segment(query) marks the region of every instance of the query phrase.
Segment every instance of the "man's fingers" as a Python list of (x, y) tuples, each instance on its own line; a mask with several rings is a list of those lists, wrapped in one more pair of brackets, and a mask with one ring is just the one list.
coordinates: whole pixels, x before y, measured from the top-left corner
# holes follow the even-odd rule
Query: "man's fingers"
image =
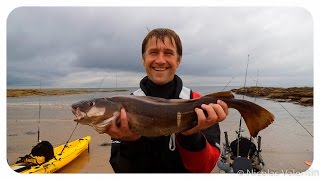
[(208, 116), (206, 118), (206, 122), (209, 121), (210, 121), (214, 120), (218, 118), (218, 114), (214, 111), (215, 109), (214, 105), (215, 106), (216, 106), (215, 104), (211, 104), (207, 105), (206, 104), (202, 104), (201, 107), (203, 110), (207, 112)]
[[(220, 122), (225, 119), (228, 113), (228, 107), (226, 103), (220, 100), (218, 100), (217, 104), (208, 104), (210, 105), (203, 104), (202, 103), (201, 108), (195, 108), (195, 112), (196, 112), (198, 118), (198, 122), (197, 126), (194, 127), (181, 133), (185, 135), (190, 135), (194, 133), (207, 128), (213, 125), (218, 122)], [(206, 115), (207, 113), (207, 117)]]
[(116, 120), (112, 120), (109, 126), (106, 127), (106, 132), (112, 137), (116, 132), (117, 134), (118, 128), (116, 124)]
[(217, 115), (216, 118), (216, 122), (220, 122), (221, 120), (225, 119), (227, 115), (226, 114), (226, 113), (221, 105), (217, 104), (212, 104), (211, 106), (216, 114)]
[(226, 115), (228, 115), (228, 106), (224, 101), (220, 100), (218, 100), (217, 103), (218, 104), (222, 107)]
[(123, 128), (128, 128), (128, 123), (126, 113), (124, 108), (121, 108), (120, 113), (120, 123), (121, 123), (120, 127)]
[(198, 120), (206, 120), (206, 117), (202, 109), (198, 108), (195, 108), (195, 111), (198, 117)]

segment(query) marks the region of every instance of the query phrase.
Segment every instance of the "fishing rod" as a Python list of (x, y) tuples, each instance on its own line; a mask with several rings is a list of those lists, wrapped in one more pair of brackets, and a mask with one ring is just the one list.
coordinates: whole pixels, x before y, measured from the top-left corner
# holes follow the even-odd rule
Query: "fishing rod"
[[(62, 150), (59, 155), (61, 155), (63, 152), (65, 148), (69, 142), (77, 127), (79, 123), (77, 121), (77, 123), (72, 132), (68, 139), (64, 145), (63, 149)], [(101, 81), (98, 87), (98, 88), (93, 95), (92, 99), (93, 98), (94, 98), (97, 92), (100, 88), (100, 87), (103, 82), (105, 78), (105, 76)]]
[(118, 87), (118, 83), (117, 76), (117, 72), (115, 78), (116, 76), (116, 83), (115, 81), (116, 85), (116, 90)]
[[(300, 123), (298, 119), (285, 108), (280, 102), (270, 99), (271, 100), (278, 103), (294, 120), (312, 137), (314, 136), (309, 132), (311, 131), (308, 131), (306, 127), (302, 125), (304, 124)], [(258, 86), (258, 79), (257, 77), (256, 86), (257, 88)], [(255, 95), (255, 99), (256, 101), (256, 96), (258, 95)], [(258, 70), (258, 74), (259, 76), (259, 72)], [(258, 92), (258, 89), (257, 90)]]
[[(38, 110), (39, 108), (38, 117), (38, 127), (37, 138), (37, 142), (38, 142), (42, 141), (40, 139), (40, 118), (41, 114), (40, 116), (41, 112), (41, 96), (39, 93), (39, 106)], [(39, 89), (40, 87), (39, 92), (40, 94), (41, 92), (41, 82), (40, 80), (40, 84)]]
[(105, 78), (104, 76), (100, 83), (92, 98), (94, 98), (97, 92), (99, 91), (102, 84), (105, 79)]
[[(246, 69), (245, 77), (244, 88), (243, 86), (244, 90), (246, 87), (247, 73), (249, 62), (249, 58), (250, 54), (248, 54), (248, 57)], [(246, 90), (243, 95), (243, 100), (246, 93)]]
[(257, 77), (256, 83), (257, 93), (255, 93), (255, 97), (254, 102), (256, 102), (257, 96), (257, 94), (259, 90), (257, 87), (258, 87), (258, 82), (259, 74), (259, 70), (258, 68)]
[[(105, 81), (106, 76), (104, 76), (102, 80), (101, 80), (99, 85), (92, 98), (94, 98), (97, 92), (101, 89), (101, 84), (102, 86), (104, 79)], [(118, 83), (117, 72), (115, 75), (115, 83), (116, 89), (118, 87)]]
[[(61, 152), (60, 151), (60, 156), (69, 142), (77, 127), (79, 123), (77, 121), (77, 123), (68, 139), (64, 145), (64, 146)], [(98, 87), (98, 88), (93, 95), (92, 99), (93, 98), (94, 98), (97, 92), (97, 90), (98, 92), (100, 88), (105, 78), (105, 76), (100, 82), (99, 86)]]
[(78, 121), (77, 123), (71, 134), (68, 139), (63, 148), (59, 155), (61, 155), (68, 143), (76, 129), (78, 125)]
[[(294, 120), (312, 137), (314, 136), (309, 132), (311, 131), (308, 131), (306, 127), (301, 123), (299, 121), (294, 115), (289, 112), (290, 111), (286, 109), (280, 102), (270, 99), (271, 100), (278, 103)], [(258, 79), (257, 77), (256, 86), (257, 87), (259, 86), (257, 86), (258, 84)], [(256, 101), (256, 96), (258, 95), (255, 95), (255, 99)], [(259, 76), (259, 72), (258, 70), (258, 74)], [(258, 89), (257, 90), (258, 92)]]
[[(261, 145), (261, 136), (258, 136), (257, 145), (258, 143), (257, 156), (263, 167), (264, 165), (265, 167), (265, 164), (262, 158), (261, 153), (262, 152)], [(258, 67), (257, 77), (256, 82), (255, 80), (256, 84), (257, 92), (255, 94), (254, 103), (256, 102), (257, 96), (259, 90), (258, 86), (259, 82), (259, 69)]]
[(222, 90), (223, 92), (225, 90), (234, 78), (234, 75), (227, 83)]
[(289, 111), (279, 102), (278, 102), (283, 109), (298, 123), (305, 131), (307, 131), (310, 136), (313, 137), (313, 136), (307, 129), (307, 128), (302, 125)]
[[(240, 142), (241, 131), (242, 121), (242, 116), (240, 116), (239, 125), (238, 135), (237, 140), (238, 141), (237, 144), (237, 156), (239, 156)], [(244, 87), (243, 87), (245, 90), (246, 86), (247, 74), (249, 62), (249, 58), (250, 54), (248, 54), (248, 58), (247, 63), (245, 76)], [(243, 100), (246, 93), (246, 91), (244, 91), (243, 98)]]
[[(60, 153), (60, 155), (61, 155), (67, 145), (75, 131), (79, 123), (77, 121), (77, 123), (70, 136), (69, 137), (62, 150)], [(100, 88), (105, 78), (105, 76), (101, 81), (96, 92), (94, 93), (93, 97), (94, 99), (94, 95), (95, 96), (97, 92)]]

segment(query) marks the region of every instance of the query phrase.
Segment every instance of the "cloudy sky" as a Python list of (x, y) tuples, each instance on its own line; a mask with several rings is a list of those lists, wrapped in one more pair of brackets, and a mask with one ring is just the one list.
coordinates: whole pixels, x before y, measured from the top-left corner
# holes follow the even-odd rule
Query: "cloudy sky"
[(171, 28), (179, 34), (183, 44), (183, 53), (182, 64), (176, 73), (182, 77), (186, 86), (202, 85), (223, 86), (230, 82), (229, 86), (243, 86), (248, 63), (247, 85), (255, 85), (257, 78), (260, 86), (313, 86), (313, 18), (306, 9), (295, 7), (152, 7), (21, 7), (13, 10), (8, 17), (7, 22), (7, 87), (39, 87), (40, 81), (43, 87), (59, 88), (64, 87), (98, 87), (102, 81), (101, 87), (127, 87), (138, 86), (140, 79), (146, 75), (141, 62), (141, 43), (148, 31), (154, 28), (163, 27)]

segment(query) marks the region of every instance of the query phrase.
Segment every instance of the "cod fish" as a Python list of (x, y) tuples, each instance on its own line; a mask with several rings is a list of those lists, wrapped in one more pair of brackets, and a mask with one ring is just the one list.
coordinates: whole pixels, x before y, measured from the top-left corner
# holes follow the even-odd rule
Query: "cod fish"
[(249, 130), (251, 136), (256, 137), (260, 130), (265, 128), (274, 121), (274, 115), (264, 108), (254, 103), (245, 100), (235, 99), (233, 95), (230, 91), (225, 91), (206, 95), (200, 98), (188, 100), (182, 99), (168, 99), (146, 96), (137, 96), (131, 95), (117, 96), (101, 98), (97, 98), (72, 104), (72, 111), (76, 118), (74, 121), (79, 122), (80, 124), (92, 126), (97, 132), (104, 133), (106, 127), (111, 124), (114, 119), (119, 126), (120, 121), (119, 119), (121, 107), (125, 109), (128, 120), (129, 128), (133, 131), (143, 136), (152, 137), (167, 135), (187, 130), (197, 125), (197, 115), (194, 109), (202, 104), (216, 103), (218, 100), (222, 100), (227, 104), (229, 108), (234, 108), (241, 114)]

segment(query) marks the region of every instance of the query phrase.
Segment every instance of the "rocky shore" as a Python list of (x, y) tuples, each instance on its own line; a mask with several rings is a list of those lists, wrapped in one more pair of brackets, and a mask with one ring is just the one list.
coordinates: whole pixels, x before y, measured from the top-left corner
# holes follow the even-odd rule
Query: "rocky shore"
[(313, 87), (292, 87), (288, 88), (268, 87), (241, 87), (243, 88), (235, 89), (230, 90), (235, 93), (252, 97), (263, 97), (280, 102), (291, 102), (299, 104), (305, 106), (313, 106)]

